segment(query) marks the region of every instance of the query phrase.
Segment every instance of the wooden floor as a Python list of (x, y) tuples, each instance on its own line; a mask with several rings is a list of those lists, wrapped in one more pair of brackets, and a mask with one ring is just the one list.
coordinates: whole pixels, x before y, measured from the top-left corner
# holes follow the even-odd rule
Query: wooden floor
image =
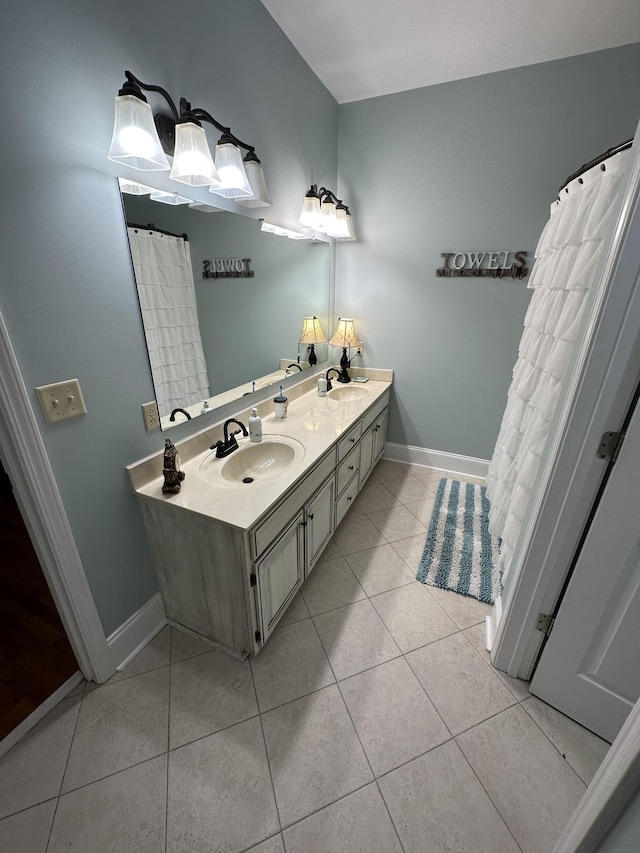
[(0, 561), (0, 740), (28, 716), (79, 668), (76, 661), (13, 495), (7, 475), (0, 465), (0, 546), (2, 550)]

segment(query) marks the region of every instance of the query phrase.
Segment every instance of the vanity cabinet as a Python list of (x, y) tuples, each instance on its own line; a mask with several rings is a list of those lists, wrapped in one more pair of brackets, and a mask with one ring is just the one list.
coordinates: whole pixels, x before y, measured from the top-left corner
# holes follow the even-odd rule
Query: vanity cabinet
[(368, 477), (383, 453), (386, 439), (388, 415), (387, 401), (381, 401), (371, 414), (365, 416), (363, 427), (363, 434), (360, 443), (359, 488), (362, 488)]

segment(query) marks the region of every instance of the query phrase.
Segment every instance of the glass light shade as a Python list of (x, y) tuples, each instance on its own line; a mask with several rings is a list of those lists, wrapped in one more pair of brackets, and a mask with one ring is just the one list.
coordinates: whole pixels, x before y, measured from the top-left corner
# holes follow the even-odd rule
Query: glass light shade
[(127, 194), (139, 196), (151, 194), (156, 191), (152, 188), (125, 178), (118, 178), (119, 185), (122, 192)]
[(117, 95), (115, 101), (115, 121), (108, 159), (144, 171), (156, 171), (169, 169), (170, 165), (162, 149), (149, 104), (134, 95)]
[(349, 234), (346, 209), (343, 207), (336, 207), (335, 219), (332, 225), (332, 230), (326, 232), (330, 235), (338, 239), (343, 238), (347, 238)]
[(335, 331), (329, 343), (334, 346), (343, 348), (358, 347), (360, 344), (356, 336), (353, 323), (353, 319), (347, 318), (338, 318), (338, 323)]
[(251, 197), (253, 193), (245, 171), (240, 150), (232, 142), (220, 142), (216, 145), (215, 154), (215, 163), (221, 182), (219, 186), (210, 186), (210, 191), (226, 198), (232, 198)]
[(320, 322), (316, 316), (310, 316), (303, 319), (303, 327), (299, 343), (308, 344), (315, 344), (328, 341), (322, 329)]
[(191, 186), (216, 186), (220, 184), (220, 178), (210, 152), (205, 132), (202, 127), (193, 122), (178, 122), (175, 127), (175, 147), (173, 163), (171, 170), (170, 177), (175, 180)]
[(311, 238), (307, 235), (282, 226), (277, 225), (263, 220), (261, 226), (261, 231), (296, 240), (310, 240)]
[(191, 199), (185, 198), (176, 193), (171, 193), (160, 191), (158, 191), (151, 194), (150, 198), (155, 201), (174, 206), (191, 203)]
[(221, 209), (215, 206), (199, 202), (192, 201), (188, 207), (205, 213), (216, 213), (221, 212)]
[(334, 202), (329, 198), (325, 198), (321, 203), (320, 230), (332, 236), (336, 221), (336, 208)]
[(255, 160), (244, 160), (244, 169), (252, 191), (252, 198), (239, 198), (237, 202), (249, 208), (268, 207), (272, 204), (265, 180), (262, 164)]
[(298, 221), (301, 226), (310, 228), (314, 230), (318, 230), (318, 225), (320, 218), (320, 200), (315, 196), (306, 195), (304, 199), (301, 213)]
[(346, 220), (347, 233), (345, 236), (339, 235), (335, 235), (337, 240), (348, 241), (355, 241), (356, 239), (353, 227), (353, 220), (351, 214), (348, 212), (346, 212), (345, 220)]

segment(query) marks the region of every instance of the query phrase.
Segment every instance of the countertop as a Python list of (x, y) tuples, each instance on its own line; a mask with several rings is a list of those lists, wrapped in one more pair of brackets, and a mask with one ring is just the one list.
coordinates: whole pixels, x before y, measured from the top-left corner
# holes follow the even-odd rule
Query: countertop
[[(183, 459), (182, 470), (186, 473), (179, 494), (162, 494), (162, 454), (157, 454), (127, 467), (134, 492), (142, 498), (159, 500), (215, 519), (223, 523), (246, 530), (256, 524), (314, 465), (365, 412), (379, 400), (392, 385), (392, 371), (386, 371), (390, 380), (372, 379), (358, 387), (366, 389), (367, 396), (353, 401), (339, 401), (328, 397), (319, 397), (315, 387), (289, 402), (287, 418), (276, 419), (274, 413), (262, 414), (263, 440), (274, 434), (295, 439), (304, 446), (304, 456), (270, 479), (249, 484), (228, 482), (213, 472), (214, 485), (200, 477), (199, 469), (205, 459), (210, 466), (220, 466), (235, 454), (221, 460), (213, 459), (215, 451), (205, 449), (219, 437), (220, 425), (177, 443), (176, 447)], [(250, 443), (248, 438), (237, 435), (240, 450)], [(237, 416), (247, 426), (246, 411)], [(271, 401), (265, 407), (273, 408)], [(374, 371), (379, 376), (383, 371)]]

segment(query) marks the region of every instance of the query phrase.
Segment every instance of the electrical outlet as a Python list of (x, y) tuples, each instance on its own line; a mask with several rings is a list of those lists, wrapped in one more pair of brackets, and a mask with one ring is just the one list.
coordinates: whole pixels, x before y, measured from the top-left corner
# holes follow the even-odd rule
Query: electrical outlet
[(61, 382), (37, 387), (36, 391), (47, 424), (52, 424), (88, 413), (86, 408), (78, 379), (72, 379)]
[(160, 424), (156, 400), (141, 405), (144, 423), (146, 431), (154, 430), (159, 428)]

